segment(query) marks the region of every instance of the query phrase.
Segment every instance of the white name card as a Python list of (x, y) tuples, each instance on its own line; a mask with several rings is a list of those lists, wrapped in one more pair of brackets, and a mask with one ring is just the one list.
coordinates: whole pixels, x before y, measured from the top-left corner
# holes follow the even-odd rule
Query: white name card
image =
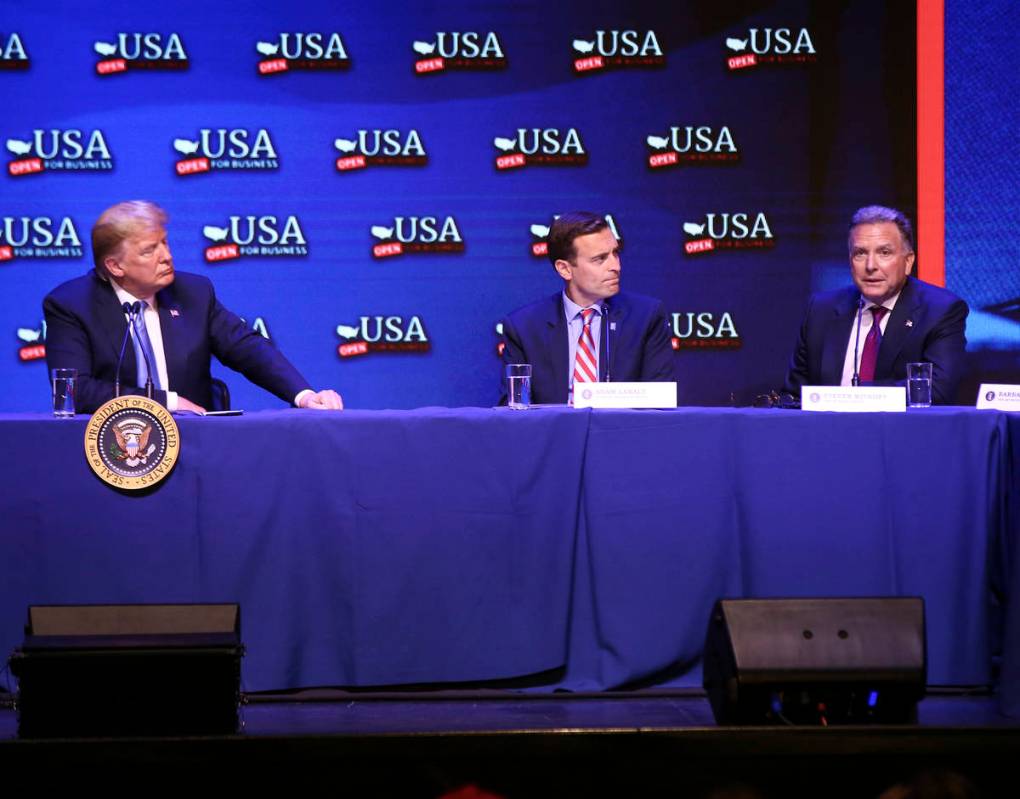
[(906, 408), (906, 389), (901, 386), (860, 386), (856, 387), (838, 386), (801, 386), (801, 406), (803, 410), (814, 411), (858, 412), (904, 412)]
[(574, 383), (574, 408), (677, 408), (677, 384), (673, 382), (600, 382), (598, 383)]
[(995, 409), (1003, 411), (1020, 411), (1020, 385), (1012, 384), (986, 384), (982, 383), (979, 389), (976, 408), (981, 409)]

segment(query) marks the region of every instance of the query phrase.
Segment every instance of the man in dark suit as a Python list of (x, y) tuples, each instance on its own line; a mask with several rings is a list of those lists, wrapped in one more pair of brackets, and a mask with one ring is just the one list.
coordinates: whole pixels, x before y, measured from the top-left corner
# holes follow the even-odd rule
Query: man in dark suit
[(857, 211), (851, 222), (849, 236), (850, 269), (855, 286), (815, 295), (809, 305), (787, 373), (785, 391), (798, 394), (802, 385), (853, 385), (856, 376), (860, 385), (904, 385), (907, 363), (932, 362), (933, 402), (940, 404), (953, 403), (962, 369), (965, 346), (965, 322), (969, 309), (964, 301), (947, 290), (920, 281), (910, 276), (915, 259), (912, 228), (908, 219), (898, 210), (870, 205)]
[[(203, 413), (211, 401), (210, 355), (215, 355), (220, 361), (287, 402), (305, 408), (340, 409), (343, 401), (334, 390), (316, 392), (280, 352), (217, 301), (210, 281), (202, 276), (175, 272), (165, 230), (166, 214), (157, 205), (144, 201), (132, 201), (114, 205), (102, 214), (91, 231), (95, 272), (59, 285), (44, 299), (43, 308), (47, 326), (46, 354), (49, 368), (77, 368), (76, 410), (91, 413), (115, 395), (116, 370), (122, 347), (125, 351), (119, 377), (121, 394), (144, 394), (147, 377), (151, 376), (154, 386), (153, 397), (172, 411), (183, 410)], [(128, 324), (133, 325), (129, 343), (124, 347)]]
[(586, 212), (572, 212), (561, 215), (553, 223), (547, 238), (549, 259), (564, 282), (563, 291), (508, 314), (503, 323), (503, 362), (532, 364), (531, 398), (534, 403), (563, 403), (571, 400), (574, 383), (600, 380), (666, 382), (675, 380), (674, 362), (669, 325), (661, 302), (645, 296), (620, 293), (620, 260), (618, 243), (605, 218)]

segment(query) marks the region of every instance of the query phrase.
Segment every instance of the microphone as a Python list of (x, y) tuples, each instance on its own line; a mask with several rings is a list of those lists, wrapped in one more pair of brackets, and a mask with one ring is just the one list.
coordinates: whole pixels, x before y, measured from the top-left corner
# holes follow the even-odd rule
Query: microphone
[(120, 374), (127, 341), (130, 335), (133, 319), (139, 308), (139, 303), (132, 304), (125, 301), (122, 305), (122, 310), (128, 317), (128, 323), (126, 327), (116, 367), (115, 378), (115, 398), (120, 397)]
[(602, 318), (601, 335), (605, 342), (605, 382), (611, 382), (610, 361), (610, 334), (609, 307), (608, 303), (603, 303), (601, 307)]
[(853, 362), (853, 367), (852, 386), (858, 387), (860, 384), (858, 353), (862, 314), (865, 302), (862, 295), (858, 302), (856, 331)]

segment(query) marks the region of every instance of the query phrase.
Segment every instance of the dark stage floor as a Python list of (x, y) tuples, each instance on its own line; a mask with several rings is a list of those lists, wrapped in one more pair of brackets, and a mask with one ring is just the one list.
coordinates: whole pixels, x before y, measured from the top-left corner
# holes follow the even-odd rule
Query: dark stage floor
[(305, 775), (330, 773), (358, 796), (437, 796), (469, 784), (506, 797), (639, 794), (708, 797), (719, 787), (740, 783), (759, 792), (743, 796), (795, 796), (878, 797), (884, 788), (924, 771), (948, 769), (966, 776), (984, 797), (1016, 797), (1014, 772), (1020, 753), (1020, 725), (999, 715), (994, 695), (932, 694), (920, 703), (918, 725), (854, 727), (717, 727), (705, 696), (691, 692), (643, 692), (590, 695), (536, 695), (499, 691), (371, 694), (324, 691), (252, 696), (243, 711), (244, 731), (232, 737), (29, 741), (17, 740), (17, 719), (12, 708), (0, 709), (0, 766), (63, 766), (89, 770), (137, 764), (153, 767), (192, 765), (252, 775), (284, 768), (298, 768)]

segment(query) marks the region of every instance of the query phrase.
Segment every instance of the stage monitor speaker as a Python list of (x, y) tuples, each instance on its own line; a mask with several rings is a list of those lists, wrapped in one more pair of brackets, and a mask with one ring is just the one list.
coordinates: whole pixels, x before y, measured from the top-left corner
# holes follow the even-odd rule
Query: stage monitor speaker
[(228, 734), (237, 731), (240, 690), (240, 662), (243, 652), (240, 636), (240, 607), (236, 604), (169, 604), (165, 605), (94, 605), (30, 606), (23, 644), (10, 657), (11, 672), (19, 679), (17, 697), (19, 733), (22, 737), (106, 737)]
[(718, 724), (802, 724), (807, 725), (905, 723), (916, 721), (917, 702), (923, 697), (926, 684), (926, 643), (922, 598), (883, 598), (725, 599), (716, 602), (708, 624), (703, 663), (703, 682)]

